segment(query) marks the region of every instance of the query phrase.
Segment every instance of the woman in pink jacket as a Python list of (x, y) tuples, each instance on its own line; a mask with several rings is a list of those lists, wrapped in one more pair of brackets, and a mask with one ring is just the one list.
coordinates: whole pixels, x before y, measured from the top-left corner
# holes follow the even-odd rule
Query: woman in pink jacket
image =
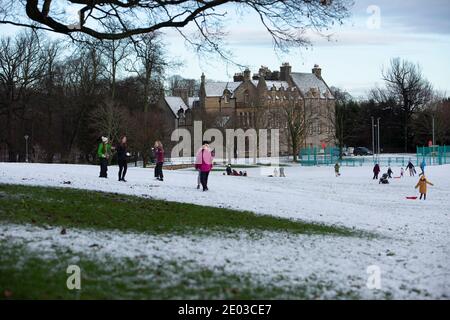
[(154, 174), (156, 179), (160, 181), (163, 181), (163, 170), (162, 170), (164, 159), (164, 150), (161, 141), (157, 140), (155, 144), (153, 149), (155, 158), (155, 164), (156, 162)]
[(203, 188), (203, 192), (208, 190), (207, 184), (208, 182), (208, 177), (213, 165), (213, 158), (214, 160), (213, 154), (209, 147), (209, 141), (203, 141), (203, 145), (199, 150), (196, 155), (196, 159), (195, 168), (200, 171), (200, 181)]

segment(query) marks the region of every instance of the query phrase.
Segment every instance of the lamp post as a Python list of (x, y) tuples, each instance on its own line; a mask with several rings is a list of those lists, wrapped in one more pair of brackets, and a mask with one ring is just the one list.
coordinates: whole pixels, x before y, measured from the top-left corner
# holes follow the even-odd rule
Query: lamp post
[(372, 144), (373, 156), (375, 156), (375, 152), (376, 152), (375, 148), (374, 127), (374, 118), (372, 115), (371, 119), (372, 125)]
[(433, 113), (432, 116), (432, 136), (433, 148), (436, 145), (435, 140), (435, 118)]
[(25, 161), (28, 162), (28, 142), (29, 136), (27, 135), (24, 136), (26, 143), (26, 157)]
[(377, 138), (378, 150), (378, 154), (382, 153), (381, 152), (380, 147), (380, 119), (382, 118), (378, 117), (377, 120), (377, 132), (378, 140)]

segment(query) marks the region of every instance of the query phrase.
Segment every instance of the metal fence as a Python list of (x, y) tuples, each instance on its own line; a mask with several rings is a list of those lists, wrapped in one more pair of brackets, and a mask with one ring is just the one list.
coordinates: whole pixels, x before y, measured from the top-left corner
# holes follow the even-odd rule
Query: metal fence
[(437, 165), (450, 164), (450, 146), (444, 146), (419, 147), (417, 147), (416, 155), (417, 159), (417, 163), (422, 163), (420, 162), (425, 161), (427, 165)]
[(308, 166), (333, 165), (338, 162), (343, 166), (353, 167), (358, 166), (365, 166), (373, 165), (377, 163), (381, 166), (385, 167), (389, 166), (398, 167), (405, 167), (410, 160), (417, 167), (424, 159), (427, 165), (437, 165), (450, 164), (450, 146), (435, 146), (433, 147), (417, 147), (416, 155), (412, 154), (403, 156), (389, 155), (379, 155), (358, 157), (354, 156), (345, 156), (340, 159), (339, 156), (340, 152), (338, 147), (328, 147), (324, 149), (317, 147), (310, 147), (302, 149), (299, 154), (299, 162), (301, 165)]

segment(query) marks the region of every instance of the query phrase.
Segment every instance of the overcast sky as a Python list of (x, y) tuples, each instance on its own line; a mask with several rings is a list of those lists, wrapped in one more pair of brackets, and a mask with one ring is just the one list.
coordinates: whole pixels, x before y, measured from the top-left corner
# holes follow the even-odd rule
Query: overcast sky
[[(278, 69), (282, 62), (290, 62), (296, 72), (310, 72), (314, 64), (319, 64), (322, 68), (323, 77), (330, 86), (337, 86), (347, 90), (356, 97), (364, 96), (369, 88), (381, 84), (381, 67), (387, 65), (392, 57), (401, 57), (420, 64), (426, 77), (432, 82), (435, 88), (450, 93), (450, 1), (446, 0), (361, 0), (357, 0), (351, 17), (344, 26), (334, 30), (330, 41), (316, 34), (310, 35), (313, 45), (312, 49), (296, 51), (280, 56), (274, 52), (271, 39), (256, 20), (249, 17), (237, 23), (231, 20), (229, 28), (230, 34), (228, 38), (229, 46), (233, 51), (235, 60), (250, 67), (256, 73), (261, 64), (273, 69)], [(226, 80), (231, 79), (233, 74), (240, 70), (236, 67), (228, 65), (222, 61), (200, 60), (184, 46), (184, 42), (175, 36), (169, 36), (169, 52), (185, 61), (184, 67), (176, 71), (186, 77), (199, 78), (203, 71), (209, 79)], [(379, 29), (373, 22), (376, 17), (371, 6), (377, 6), (380, 14)]]
[[(230, 33), (227, 39), (229, 48), (234, 54), (234, 60), (249, 67), (255, 73), (262, 64), (273, 70), (277, 70), (282, 62), (289, 62), (297, 72), (310, 72), (314, 64), (319, 64), (322, 68), (322, 74), (328, 85), (340, 87), (348, 91), (355, 97), (364, 97), (369, 89), (377, 85), (381, 85), (381, 68), (388, 65), (390, 58), (400, 57), (420, 64), (425, 75), (437, 89), (450, 94), (450, 0), (356, 0), (352, 16), (344, 26), (332, 30), (332, 37), (328, 39), (313, 33), (309, 33), (313, 48), (296, 50), (284, 55), (274, 52), (271, 38), (258, 21), (257, 16), (245, 15), (244, 18), (231, 15), (226, 29)], [(168, 32), (165, 38), (166, 46), (171, 59), (178, 58), (184, 63), (181, 68), (169, 71), (190, 78), (199, 79), (202, 72), (210, 79), (221, 80), (230, 80), (235, 72), (240, 72), (238, 66), (228, 65), (221, 59), (201, 59), (185, 45), (183, 40), (174, 32)], [(1, 26), (0, 34), (11, 34), (16, 28)]]

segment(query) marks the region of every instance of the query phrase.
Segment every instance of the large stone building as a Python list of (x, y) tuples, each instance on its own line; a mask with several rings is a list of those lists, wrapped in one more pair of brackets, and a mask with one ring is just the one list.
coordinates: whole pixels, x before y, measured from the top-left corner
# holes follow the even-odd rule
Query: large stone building
[(170, 125), (173, 129), (179, 127), (192, 128), (193, 120), (203, 120), (204, 129), (212, 128), (235, 129), (280, 129), (280, 150), (282, 154), (291, 154), (292, 151), (287, 123), (289, 117), (288, 110), (294, 109), (299, 110), (304, 119), (304, 132), (300, 147), (313, 146), (334, 145), (334, 120), (335, 100), (328, 86), (322, 77), (321, 68), (316, 64), (310, 73), (293, 72), (289, 63), (285, 63), (275, 72), (266, 67), (261, 67), (257, 74), (252, 75), (250, 70), (235, 74), (233, 81), (225, 82), (208, 81), (202, 73), (199, 98), (188, 97), (183, 90), (174, 94), (179, 97), (165, 97), (161, 103), (170, 119)]
[(328, 86), (322, 77), (321, 68), (316, 64), (310, 73), (293, 72), (289, 63), (284, 63), (278, 71), (272, 71), (265, 67), (261, 67), (258, 73), (252, 76), (251, 71), (247, 69), (242, 73), (235, 74), (233, 81), (227, 82), (209, 82), (202, 74), (199, 98), (199, 105), (202, 113), (210, 114), (218, 119), (215, 125), (222, 125), (231, 128), (254, 129), (267, 128), (280, 128), (280, 148), (283, 153), (291, 153), (287, 125), (287, 110), (293, 107), (299, 108), (304, 116), (305, 132), (301, 146), (320, 146), (334, 144), (334, 116), (335, 100)]

